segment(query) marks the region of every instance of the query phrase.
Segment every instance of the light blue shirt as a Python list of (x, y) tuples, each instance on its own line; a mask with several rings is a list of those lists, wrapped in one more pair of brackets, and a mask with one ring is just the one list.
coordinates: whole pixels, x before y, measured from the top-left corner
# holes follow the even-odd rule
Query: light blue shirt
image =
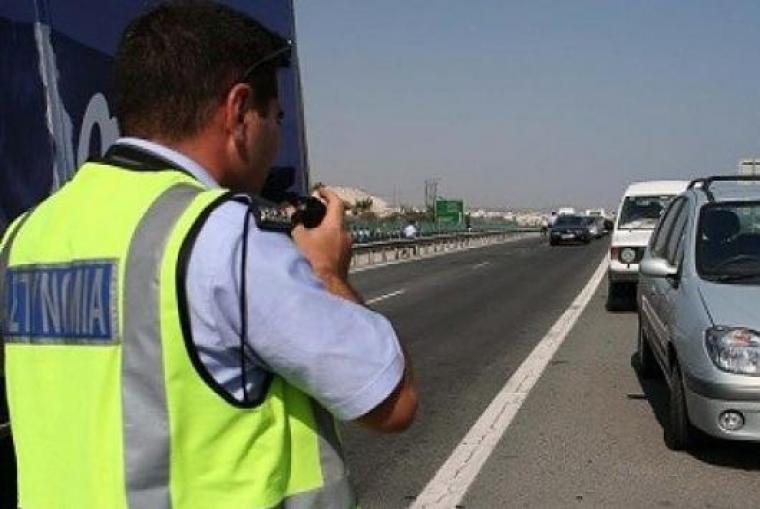
[[(247, 388), (250, 397), (256, 397), (263, 390), (268, 373), (276, 373), (317, 400), (338, 419), (351, 420), (365, 414), (387, 398), (400, 381), (404, 368), (404, 359), (396, 334), (387, 319), (372, 310), (329, 293), (314, 273), (309, 263), (287, 235), (259, 230), (251, 219), (246, 263), (248, 328), (246, 343)], [(213, 211), (197, 236), (188, 265), (186, 287), (193, 340), (203, 364), (215, 381), (240, 400), (243, 396), (240, 356), (240, 277), (243, 224), (247, 208), (241, 203), (227, 202)], [(208, 187), (220, 187), (198, 163), (171, 149), (142, 139), (120, 138), (117, 143), (130, 145), (155, 154), (183, 168)]]

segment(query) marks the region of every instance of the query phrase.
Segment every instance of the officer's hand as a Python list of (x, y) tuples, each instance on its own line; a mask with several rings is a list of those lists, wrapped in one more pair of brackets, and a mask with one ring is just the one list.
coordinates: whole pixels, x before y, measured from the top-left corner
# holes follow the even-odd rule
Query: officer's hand
[(351, 256), (351, 237), (344, 227), (344, 207), (343, 202), (338, 195), (321, 186), (317, 191), (320, 197), (325, 203), (327, 210), (321, 223), (316, 227), (307, 229), (300, 225), (296, 226), (292, 232), (293, 240), (311, 264), (314, 271), (322, 278), (338, 277), (343, 280), (347, 279)]

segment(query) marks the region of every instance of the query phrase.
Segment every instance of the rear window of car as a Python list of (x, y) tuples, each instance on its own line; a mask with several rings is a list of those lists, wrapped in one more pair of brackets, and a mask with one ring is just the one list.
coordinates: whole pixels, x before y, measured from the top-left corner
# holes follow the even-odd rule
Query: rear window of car
[(717, 203), (704, 206), (700, 213), (696, 258), (698, 271), (704, 278), (742, 278), (736, 280), (750, 280), (755, 276), (760, 280), (760, 202), (736, 202), (734, 203)]
[(660, 195), (656, 196), (630, 196), (626, 197), (623, 203), (618, 224), (618, 228), (629, 229), (654, 229), (662, 213), (668, 204), (674, 197), (673, 195)]
[(554, 226), (583, 226), (584, 222), (584, 218), (577, 216), (573, 216), (563, 215), (558, 218)]

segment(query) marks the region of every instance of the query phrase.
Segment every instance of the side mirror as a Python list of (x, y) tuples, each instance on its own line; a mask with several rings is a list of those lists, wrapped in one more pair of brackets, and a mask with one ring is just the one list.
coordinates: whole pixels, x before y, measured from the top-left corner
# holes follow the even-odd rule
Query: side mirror
[(655, 278), (676, 278), (678, 273), (678, 268), (671, 265), (666, 259), (648, 256), (640, 262), (639, 270), (642, 275)]

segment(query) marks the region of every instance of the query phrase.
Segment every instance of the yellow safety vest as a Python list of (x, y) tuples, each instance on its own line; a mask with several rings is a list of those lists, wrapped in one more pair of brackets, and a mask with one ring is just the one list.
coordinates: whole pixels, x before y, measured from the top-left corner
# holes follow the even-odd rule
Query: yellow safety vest
[(71, 182), (8, 228), (0, 253), (0, 330), (5, 342), (5, 377), (18, 465), (19, 506), (24, 509), (170, 509), (333, 508), (356, 507), (332, 417), (311, 398), (275, 374), (261, 401), (239, 403), (216, 388), (194, 350), (184, 295), (184, 274), (194, 236), (212, 209), (230, 196), (219, 190), (208, 190), (182, 171), (142, 171), (101, 163), (86, 163)]

